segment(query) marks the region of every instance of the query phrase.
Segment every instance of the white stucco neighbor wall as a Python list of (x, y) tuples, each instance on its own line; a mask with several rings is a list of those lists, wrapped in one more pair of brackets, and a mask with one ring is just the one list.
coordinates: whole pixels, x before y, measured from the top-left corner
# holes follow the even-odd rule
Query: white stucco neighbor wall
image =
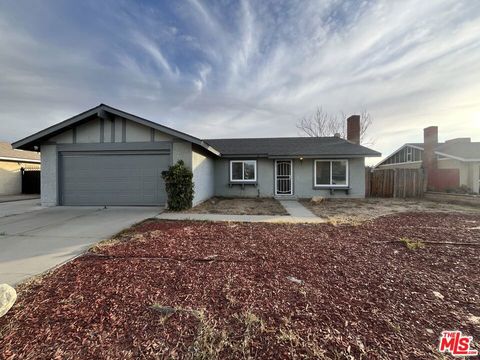
[(208, 199), (213, 196), (215, 191), (214, 180), (214, 161), (213, 159), (198, 152), (194, 150), (192, 153), (192, 167), (194, 187), (195, 192), (194, 196), (193, 205), (194, 206)]
[(470, 180), (472, 185), (471, 187), (474, 192), (480, 193), (480, 162), (474, 162), (470, 163)]
[(0, 195), (10, 195), (21, 194), (21, 185), (22, 181), (21, 176), (21, 165), (16, 162), (0, 161)]
[(41, 175), (41, 202), (42, 206), (54, 206), (58, 204), (58, 195), (57, 170), (58, 172), (57, 163), (57, 156), (56, 145), (47, 144), (49, 145), (41, 145), (41, 164), (42, 168)]

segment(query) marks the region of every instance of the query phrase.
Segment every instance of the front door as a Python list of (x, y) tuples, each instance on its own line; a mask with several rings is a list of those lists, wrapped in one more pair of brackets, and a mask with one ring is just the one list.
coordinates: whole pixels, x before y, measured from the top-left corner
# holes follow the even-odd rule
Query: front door
[(275, 160), (275, 195), (293, 195), (293, 191), (292, 162), (291, 160)]

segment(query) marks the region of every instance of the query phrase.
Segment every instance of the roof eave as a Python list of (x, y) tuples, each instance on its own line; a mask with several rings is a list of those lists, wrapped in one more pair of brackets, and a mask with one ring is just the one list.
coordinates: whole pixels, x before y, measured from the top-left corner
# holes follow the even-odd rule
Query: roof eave
[(203, 144), (199, 146), (201, 146), (212, 153), (220, 157), (221, 155), (221, 153), (212, 147), (210, 145), (206, 144), (202, 141)]
[(371, 154), (304, 154), (300, 153), (290, 154), (264, 154), (266, 153), (256, 154), (253, 153), (249, 154), (237, 154), (239, 153), (232, 154), (226, 153), (222, 153), (221, 157), (225, 158), (258, 157), (277, 159), (280, 158), (293, 158), (291, 157), (300, 158), (298, 157), (307, 158), (356, 158), (373, 157), (377, 157), (381, 156), (381, 153)]
[(39, 142), (44, 138), (57, 132), (63, 129), (66, 129), (76, 123), (93, 115), (97, 113), (101, 105), (99, 105), (70, 118), (46, 128), (22, 139), (12, 143), (12, 148), (17, 149), (30, 150)]
[(220, 157), (220, 152), (202, 140), (187, 134), (156, 123), (129, 113), (116, 109), (104, 104), (101, 104), (97, 106), (68, 119), (40, 131), (13, 143), (12, 146), (15, 149), (19, 149), (30, 150), (45, 138), (53, 135), (53, 134), (69, 128), (81, 121), (86, 119), (96, 114), (100, 117), (103, 117), (104, 112), (110, 113), (158, 130), (170, 135), (198, 145), (204, 148), (208, 151)]
[(438, 155), (446, 157), (452, 159), (464, 162), (475, 162), (480, 161), (480, 159), (469, 158), (465, 158), (449, 154), (437, 151), (435, 151), (435, 154)]
[(41, 163), (41, 160), (31, 159), (20, 158), (6, 157), (0, 156), (0, 161), (16, 162), (27, 163)]

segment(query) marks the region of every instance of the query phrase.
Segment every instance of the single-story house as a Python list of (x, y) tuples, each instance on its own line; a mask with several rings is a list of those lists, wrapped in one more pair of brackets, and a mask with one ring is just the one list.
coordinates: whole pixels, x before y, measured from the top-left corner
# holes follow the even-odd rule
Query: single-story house
[(438, 142), (438, 127), (432, 126), (424, 129), (424, 143), (406, 143), (387, 157), (374, 167), (374, 170), (391, 169), (418, 169), (423, 167), (430, 174), (428, 182), (432, 190), (437, 190), (441, 191), (461, 187), (466, 187), (473, 192), (480, 193), (480, 142), (473, 142), (467, 137), (448, 140), (443, 143)]
[(362, 198), (365, 194), (365, 157), (382, 155), (375, 151), (359, 145), (359, 115), (348, 118), (348, 140), (337, 137), (309, 138), (305, 137), (240, 139), (201, 139), (111, 107), (100, 103), (100, 105), (18, 141), (12, 145), (18, 149), (42, 151), (42, 176), (41, 201), (44, 206), (65, 205), (162, 205), (166, 203), (166, 194), (161, 172), (181, 159), (192, 170), (195, 187), (194, 205), (214, 196), (263, 197), (288, 197), (337, 196)]
[(37, 152), (13, 149), (11, 144), (7, 142), (0, 142), (0, 195), (16, 195), (22, 193), (22, 169), (40, 169), (40, 154)]

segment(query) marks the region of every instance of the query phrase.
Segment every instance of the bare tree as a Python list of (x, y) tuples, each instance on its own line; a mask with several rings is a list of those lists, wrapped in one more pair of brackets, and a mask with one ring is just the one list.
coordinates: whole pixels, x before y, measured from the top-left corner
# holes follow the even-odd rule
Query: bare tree
[[(300, 132), (310, 137), (320, 137), (333, 136), (337, 134), (342, 138), (346, 138), (347, 133), (346, 124), (347, 116), (342, 112), (340, 116), (333, 115), (326, 112), (320, 107), (318, 107), (312, 116), (301, 118), (296, 125)], [(368, 111), (363, 110), (360, 115), (360, 142), (363, 144), (372, 144), (374, 143), (373, 139), (367, 137), (367, 131), (372, 123), (372, 119), (371, 115)]]
[(296, 127), (308, 136), (313, 137), (320, 137), (331, 136), (338, 132), (337, 125), (338, 122), (337, 117), (330, 114), (326, 112), (320, 107), (318, 107), (314, 114), (308, 117), (301, 118)]

